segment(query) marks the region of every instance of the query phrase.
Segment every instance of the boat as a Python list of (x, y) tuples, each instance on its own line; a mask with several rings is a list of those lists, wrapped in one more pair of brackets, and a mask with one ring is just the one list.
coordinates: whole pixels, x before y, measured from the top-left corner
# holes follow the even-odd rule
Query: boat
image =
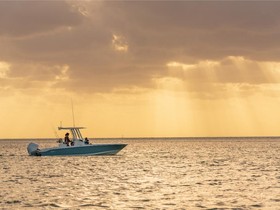
[(82, 156), (103, 155), (114, 155), (121, 151), (123, 148), (127, 146), (127, 144), (92, 144), (88, 143), (87, 138), (83, 138), (80, 130), (85, 128), (83, 127), (58, 127), (58, 130), (68, 130), (70, 131), (72, 135), (72, 139), (71, 144), (69, 144), (61, 139), (58, 142), (58, 147), (39, 149), (39, 145), (33, 142), (28, 145), (27, 150), (30, 156), (79, 156), (84, 155)]

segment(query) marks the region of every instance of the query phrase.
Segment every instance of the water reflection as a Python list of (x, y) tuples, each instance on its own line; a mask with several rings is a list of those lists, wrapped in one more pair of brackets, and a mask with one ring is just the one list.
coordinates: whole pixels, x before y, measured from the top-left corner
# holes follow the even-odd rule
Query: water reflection
[[(1, 207), (11, 209), (30, 207), (37, 208), (53, 208), (102, 209), (212, 209), (249, 209), (253, 208), (276, 209), (280, 206), (280, 178), (279, 174), (280, 166), (280, 144), (279, 140), (259, 139), (255, 141), (237, 140), (232, 141), (224, 140), (215, 141), (177, 140), (146, 140), (138, 141), (128, 140), (120, 142), (130, 144), (118, 155), (114, 156), (80, 157), (31, 157), (27, 155), (26, 149), (27, 141), (0, 141), (1, 182), (0, 201)], [(55, 144), (50, 141), (41, 141), (40, 147), (49, 147)]]

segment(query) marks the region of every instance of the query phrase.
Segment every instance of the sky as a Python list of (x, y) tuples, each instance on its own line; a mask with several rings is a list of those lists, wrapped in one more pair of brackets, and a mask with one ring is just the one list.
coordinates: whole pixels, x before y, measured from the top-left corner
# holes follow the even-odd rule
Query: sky
[(73, 120), (71, 100), (73, 103), (75, 126), (84, 126), (88, 128), (84, 133), (90, 137), (163, 137), (240, 136), (280, 136), (280, 2), (276, 1), (99, 1), (0, 1), (0, 138), (33, 138), (56, 137), (57, 125), (72, 126)]

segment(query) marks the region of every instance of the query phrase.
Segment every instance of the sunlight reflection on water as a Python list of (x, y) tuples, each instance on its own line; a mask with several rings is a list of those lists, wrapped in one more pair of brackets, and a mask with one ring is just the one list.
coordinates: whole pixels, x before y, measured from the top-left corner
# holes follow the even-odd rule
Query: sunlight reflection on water
[[(224, 139), (216, 140), (178, 140), (118, 140), (118, 143), (128, 143), (127, 147), (115, 156), (63, 157), (31, 157), (27, 155), (26, 147), (29, 142), (25, 140), (17, 141), (0, 141), (0, 178), (1, 182), (0, 199), (0, 208), (15, 209), (30, 208), (93, 209), (238, 209), (250, 209), (254, 208), (269, 209), (277, 209), (280, 205), (280, 141), (276, 139), (260, 139), (256, 140), (236, 139), (228, 140)], [(39, 141), (40, 148), (55, 146), (54, 141)], [(101, 144), (105, 141), (97, 141)]]

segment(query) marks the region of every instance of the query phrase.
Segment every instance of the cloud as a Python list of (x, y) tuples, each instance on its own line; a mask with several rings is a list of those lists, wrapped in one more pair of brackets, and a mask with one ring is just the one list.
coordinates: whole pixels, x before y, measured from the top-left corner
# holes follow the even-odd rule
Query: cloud
[(278, 65), (280, 56), (279, 34), (280, 30), (280, 2), (205, 2), (181, 1), (171, 2), (167, 1), (159, 2), (138, 1), (96, 2), (89, 1), (77, 2), (50, 1), (38, 2), (15, 2), (0, 2), (0, 45), (1, 49), (0, 60), (11, 65), (7, 78), (12, 86), (18, 86), (14, 81), (21, 79), (27, 83), (19, 87), (37, 86), (41, 88), (39, 81), (48, 84), (48, 88), (59, 88), (79, 93), (80, 91), (89, 93), (108, 92), (119, 90), (129, 90), (129, 88), (158, 88), (156, 81), (166, 81), (162, 78), (175, 78), (181, 80), (187, 85), (189, 90), (206, 93), (212, 91), (217, 93), (217, 89), (227, 89), (227, 84), (235, 84), (241, 87), (263, 84), (279, 83)]
[[(280, 2), (130, 2), (122, 3), (117, 2), (111, 3), (110, 1), (104, 11), (105, 15), (104, 20), (113, 28), (127, 35), (129, 42), (135, 45), (135, 47), (156, 48), (172, 56), (174, 52), (184, 53), (192, 57), (203, 59), (215, 59), (230, 55), (249, 56), (259, 57), (261, 55), (265, 57), (269, 50), (276, 50), (280, 48), (276, 37), (279, 35), (279, 15), (278, 10), (280, 6)], [(265, 54), (258, 50), (266, 49)], [(110, 25), (109, 20), (113, 20)]]
[(112, 42), (113, 46), (116, 51), (125, 52), (129, 51), (128, 50), (128, 45), (125, 40), (122, 36), (120, 36), (113, 34), (113, 37)]
[(280, 83), (280, 62), (256, 61), (250, 60), (240, 56), (237, 57), (233, 56), (229, 56), (219, 61), (214, 61), (204, 60), (194, 64), (186, 64), (173, 61), (166, 64), (166, 65), (170, 70), (170, 74), (176, 77), (180, 77), (188, 82), (195, 82), (230, 83), (238, 83), (257, 84), (276, 83)]
[(81, 15), (75, 11), (70, 5), (65, 2), (61, 1), (0, 1), (0, 35), (20, 37), (18, 36), (25, 36), (39, 33), (43, 33), (47, 31), (51, 31), (64, 26), (74, 26), (78, 24), (82, 21)]
[(7, 75), (10, 70), (10, 64), (5, 62), (1, 62), (0, 60), (0, 80), (2, 77), (2, 79), (7, 77)]
[[(205, 97), (205, 96), (214, 98), (238, 96), (248, 96), (262, 91), (262, 87), (275, 87), (279, 86), (280, 78), (280, 62), (256, 61), (251, 60), (240, 57), (229, 56), (219, 61), (211, 61), (207, 60), (196, 63), (188, 64), (181, 63), (174, 61), (169, 62), (165, 65), (169, 68), (169, 76), (175, 78), (180, 79), (184, 84), (185, 90), (195, 94), (196, 96)], [(237, 92), (240, 95), (236, 95)]]

